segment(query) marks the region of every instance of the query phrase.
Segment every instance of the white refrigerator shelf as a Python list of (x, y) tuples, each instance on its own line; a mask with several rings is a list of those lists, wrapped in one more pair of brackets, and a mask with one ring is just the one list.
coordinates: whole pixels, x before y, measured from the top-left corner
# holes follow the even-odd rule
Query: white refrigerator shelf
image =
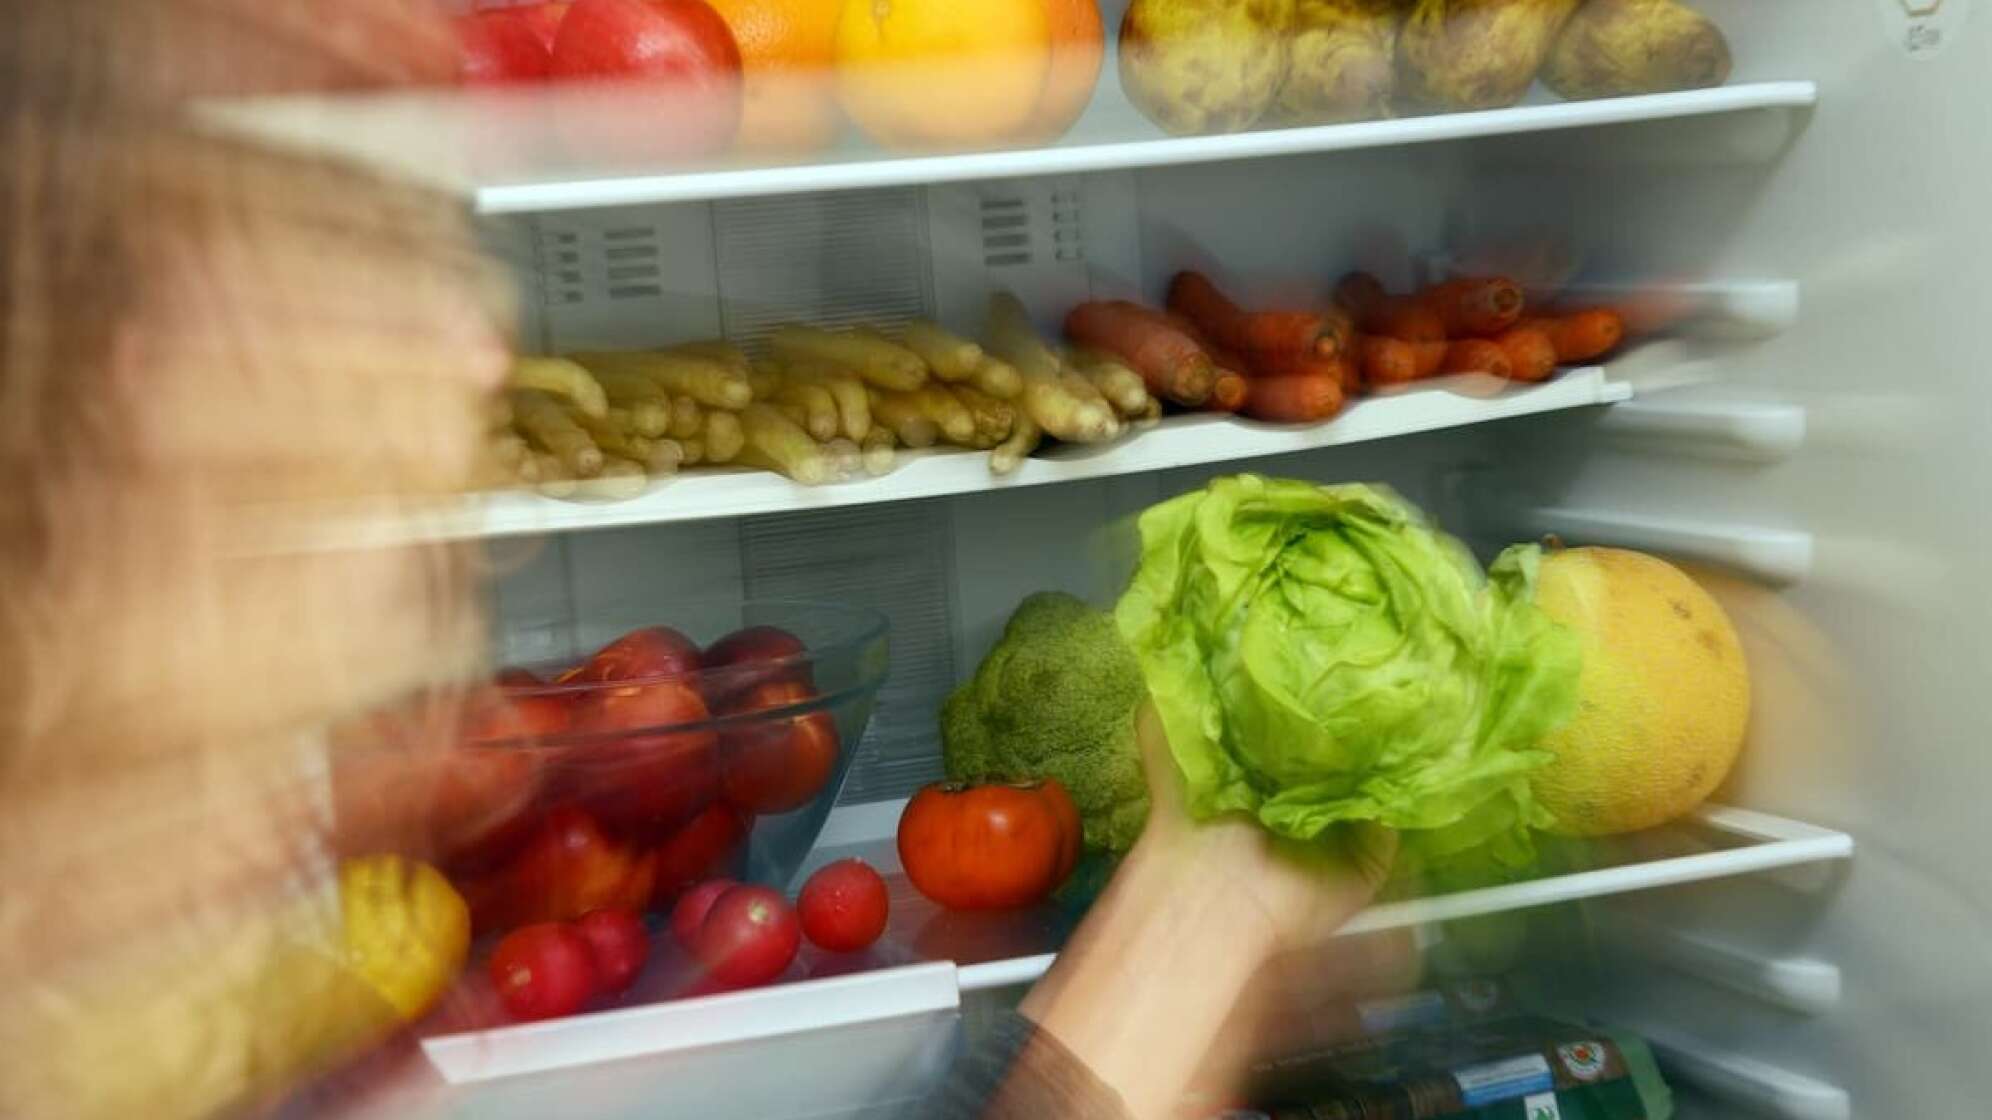
[(1423, 382), (1404, 392), (1364, 398), (1330, 423), (1310, 426), (1270, 425), (1228, 416), (1186, 414), (1104, 445), (1060, 447), (1027, 461), (1009, 477), (991, 476), (986, 452), (955, 450), (902, 452), (896, 468), (882, 477), (806, 487), (764, 470), (699, 468), (624, 500), (594, 502), (562, 500), (519, 491), (485, 494), (417, 516), (376, 519), (336, 516), (311, 526), (332, 547), (399, 540), (491, 538), (853, 506), (1126, 475), (1317, 449), (1629, 400), (1632, 387), (1609, 378), (1604, 367), (1580, 367), (1539, 385), (1516, 386), (1481, 375), (1460, 375)]
[[(797, 1036), (818, 1034), (826, 1047), (838, 1049), (824, 1032), (852, 1029), (869, 1061), (879, 1059), (880, 1038), (897, 1038), (907, 1061), (931, 1061), (934, 1023), (956, 1012), (964, 993), (1030, 983), (1046, 972), (1075, 916), (1052, 905), (1030, 911), (969, 915), (944, 912), (914, 892), (900, 870), (891, 836), (902, 802), (883, 802), (837, 810), (796, 882), (826, 862), (856, 855), (885, 873), (893, 902), (890, 926), (873, 956), (877, 967), (738, 993), (654, 1003), (547, 1022), (431, 1036), (421, 1045), (438, 1074), (451, 1085), (467, 1086), (528, 1073), (542, 1074), (643, 1057), (668, 1066), (674, 1078), (687, 1077), (686, 1052), (767, 1045), (797, 1048)], [(1561, 870), (1540, 878), (1456, 893), (1381, 902), (1363, 911), (1342, 931), (1346, 935), (1409, 927), (1479, 915), (1848, 858), (1855, 847), (1849, 834), (1758, 812), (1711, 804), (1682, 822), (1649, 832), (1567, 845), (1549, 859)]]
[(725, 159), (671, 163), (614, 148), (628, 137), (592, 138), (584, 121), (657, 112), (637, 95), (626, 95), (574, 88), (545, 87), (520, 91), (434, 91), (282, 97), (207, 103), (200, 111), (214, 126), (283, 144), (352, 158), (468, 196), (487, 215), (1091, 172), (1396, 146), (1769, 109), (1801, 109), (1817, 103), (1817, 86), (1810, 81), (1767, 81), (1709, 89), (1571, 102), (1549, 101), (1495, 110), (1205, 136), (1166, 137), (1119, 99), (1102, 98), (1069, 135), (1046, 147), (905, 156), (853, 141), (802, 162), (765, 165)]

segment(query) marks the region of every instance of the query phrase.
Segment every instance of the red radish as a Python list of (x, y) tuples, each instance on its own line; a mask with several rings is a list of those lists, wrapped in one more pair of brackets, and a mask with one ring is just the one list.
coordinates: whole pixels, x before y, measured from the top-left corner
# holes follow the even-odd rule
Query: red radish
[(588, 940), (571, 924), (548, 922), (524, 927), (506, 936), (497, 946), (487, 964), (490, 981), (507, 1010), (517, 1019), (534, 1020), (565, 1016), (579, 1010), (595, 993), (598, 980)]
[(586, 913), (574, 925), (587, 941), (601, 991), (612, 993), (626, 990), (641, 971), (648, 958), (650, 947), (648, 936), (641, 921), (630, 910), (602, 909)]
[(468, 85), (497, 85), (543, 81), (547, 77), (550, 63), (549, 48), (530, 22), (511, 11), (486, 11), (460, 16), (455, 22), (459, 43), (459, 82)]
[(713, 904), (721, 894), (739, 885), (735, 880), (720, 878), (699, 883), (683, 895), (673, 909), (670, 922), (673, 938), (688, 952), (695, 951), (699, 932)]
[(782, 894), (767, 887), (738, 885), (718, 895), (697, 929), (695, 955), (715, 980), (731, 989), (763, 984), (779, 976), (794, 958), (801, 942), (801, 930), (797, 915)]
[(701, 0), (576, 0), (561, 25), (553, 47), (549, 74), (558, 81), (622, 81), (630, 85), (613, 105), (582, 105), (564, 124), (594, 154), (615, 158), (667, 158), (710, 153), (726, 147), (737, 133), (742, 111), (741, 55), (726, 21)]
[(860, 859), (845, 859), (827, 865), (811, 875), (799, 895), (797, 908), (804, 934), (816, 945), (832, 952), (856, 952), (870, 946), (884, 931), (889, 913), (889, 898), (886, 884), (876, 871)]

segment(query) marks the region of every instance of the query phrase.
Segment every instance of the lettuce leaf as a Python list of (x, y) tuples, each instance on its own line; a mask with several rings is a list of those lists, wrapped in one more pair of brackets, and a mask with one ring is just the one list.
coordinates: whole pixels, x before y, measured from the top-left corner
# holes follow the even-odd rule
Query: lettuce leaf
[(1371, 820), (1402, 830), (1426, 830), (1434, 854), (1461, 851), (1503, 838), (1510, 847), (1540, 816), (1528, 799), (1526, 774), (1549, 759), (1534, 744), (1574, 713), (1581, 648), (1576, 638), (1533, 607), (1534, 550), (1504, 553), (1488, 579), (1467, 550), (1387, 489), (1362, 485), (1321, 485), (1241, 474), (1155, 506), (1140, 517), (1141, 565), (1116, 609), (1116, 621), (1141, 663), (1183, 777), (1192, 814), (1250, 813), (1274, 832), (1305, 840), (1342, 821)]

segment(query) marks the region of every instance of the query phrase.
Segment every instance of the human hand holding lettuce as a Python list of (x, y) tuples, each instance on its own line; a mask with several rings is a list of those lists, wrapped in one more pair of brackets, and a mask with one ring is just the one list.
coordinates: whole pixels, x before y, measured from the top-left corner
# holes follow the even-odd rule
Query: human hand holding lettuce
[(1525, 827), (1546, 823), (1528, 795), (1527, 773), (1549, 759), (1536, 742), (1574, 711), (1581, 656), (1577, 639), (1533, 607), (1531, 589), (1537, 555), (1533, 547), (1511, 549), (1485, 577), (1468, 552), (1391, 493), (1364, 485), (1328, 486), (1239, 475), (1160, 504), (1141, 516), (1142, 561), (1112, 620), (1066, 595), (1027, 598), (973, 680), (950, 698), (943, 714), (944, 752), (951, 780), (1056, 776), (1071, 792), (1084, 817), (1089, 847), (1125, 852), (1148, 812), (1132, 718), (1144, 692), (1152, 697), (1193, 818), (1246, 813), (1276, 835), (1310, 842), (1342, 822), (1372, 822), (1407, 833), (1406, 849), (1435, 857), (1486, 847), (1509, 860), (1526, 850)]

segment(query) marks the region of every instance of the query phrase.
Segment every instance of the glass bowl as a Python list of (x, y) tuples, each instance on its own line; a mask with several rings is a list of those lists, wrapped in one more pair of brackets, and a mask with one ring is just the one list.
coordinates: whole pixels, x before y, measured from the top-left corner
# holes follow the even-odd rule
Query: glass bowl
[(442, 865), (470, 901), (480, 934), (606, 907), (665, 912), (685, 888), (717, 874), (784, 888), (807, 855), (834, 804), (887, 670), (886, 619), (874, 611), (819, 603), (750, 600), (722, 605), (594, 611), (578, 622), (507, 632), (495, 686), (473, 701), (461, 745), (482, 773), (502, 773), (532, 793), (509, 799), (516, 811), (477, 821), (447, 846)]

